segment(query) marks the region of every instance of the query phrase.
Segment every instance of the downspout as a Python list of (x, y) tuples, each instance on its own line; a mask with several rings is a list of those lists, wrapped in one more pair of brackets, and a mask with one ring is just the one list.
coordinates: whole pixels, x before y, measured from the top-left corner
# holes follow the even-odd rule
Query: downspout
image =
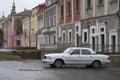
[[(119, 1), (119, 10), (117, 11), (117, 15), (119, 19), (119, 20), (118, 27), (119, 25), (118, 33), (119, 35), (120, 29), (120, 0)], [(120, 43), (119, 41), (118, 45), (119, 49), (120, 47)], [(119, 38), (118, 41), (120, 38), (120, 37), (117, 38)]]

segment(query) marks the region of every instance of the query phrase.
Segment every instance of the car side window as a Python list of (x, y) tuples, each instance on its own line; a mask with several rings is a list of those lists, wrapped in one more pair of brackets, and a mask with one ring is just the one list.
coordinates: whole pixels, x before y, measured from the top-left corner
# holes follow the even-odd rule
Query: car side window
[(82, 55), (91, 55), (90, 51), (85, 49), (82, 49)]
[(74, 51), (70, 54), (73, 55), (79, 55), (80, 53), (80, 49), (77, 49), (73, 50)]

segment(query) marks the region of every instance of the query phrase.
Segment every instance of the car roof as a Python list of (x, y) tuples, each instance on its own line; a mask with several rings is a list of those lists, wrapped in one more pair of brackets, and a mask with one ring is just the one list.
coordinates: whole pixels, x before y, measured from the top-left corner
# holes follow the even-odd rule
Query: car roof
[(92, 50), (94, 49), (82, 47), (69, 47), (67, 48), (76, 49), (85, 49)]

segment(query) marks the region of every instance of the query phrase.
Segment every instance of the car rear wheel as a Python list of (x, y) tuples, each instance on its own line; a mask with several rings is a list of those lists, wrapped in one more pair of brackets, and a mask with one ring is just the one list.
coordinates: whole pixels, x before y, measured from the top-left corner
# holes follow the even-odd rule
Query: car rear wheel
[(100, 68), (101, 64), (100, 61), (95, 61), (92, 63), (92, 67), (95, 68)]
[(57, 68), (61, 68), (63, 64), (63, 61), (61, 60), (57, 60), (54, 62), (54, 66)]

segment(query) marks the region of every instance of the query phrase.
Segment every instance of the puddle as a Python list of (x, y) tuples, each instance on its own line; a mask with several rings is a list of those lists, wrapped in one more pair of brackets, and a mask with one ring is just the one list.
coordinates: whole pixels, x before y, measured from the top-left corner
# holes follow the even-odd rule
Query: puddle
[(31, 69), (19, 69), (19, 71), (41, 71), (43, 70)]

